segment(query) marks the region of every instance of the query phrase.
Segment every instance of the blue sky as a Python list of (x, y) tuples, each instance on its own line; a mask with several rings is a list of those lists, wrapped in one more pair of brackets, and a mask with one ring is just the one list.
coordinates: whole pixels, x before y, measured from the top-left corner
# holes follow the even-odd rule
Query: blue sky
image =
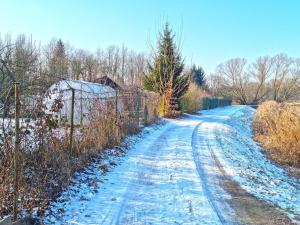
[(111, 45), (124, 45), (137, 51), (151, 52), (151, 44), (155, 46), (158, 28), (159, 30), (167, 19), (177, 34), (177, 39), (181, 44), (182, 54), (187, 64), (191, 62), (203, 66), (208, 73), (213, 71), (218, 64), (230, 58), (237, 57), (244, 57), (253, 61), (257, 56), (274, 54), (283, 52), (295, 57), (300, 57), (300, 1), (294, 0), (206, 0), (112, 0), (59, 0), (1, 0), (0, 31), (2, 36), (9, 32), (14, 38), (18, 33), (32, 34), (34, 40), (46, 43), (54, 37), (60, 38), (64, 41), (68, 41), (73, 46), (93, 51), (98, 48), (105, 48)]

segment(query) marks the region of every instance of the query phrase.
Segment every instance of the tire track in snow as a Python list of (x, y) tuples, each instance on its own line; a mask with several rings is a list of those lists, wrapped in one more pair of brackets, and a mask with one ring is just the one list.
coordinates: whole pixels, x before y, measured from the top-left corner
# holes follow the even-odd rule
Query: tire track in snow
[(53, 220), (55, 224), (67, 224), (70, 220), (84, 224), (160, 224), (210, 224), (227, 224), (222, 214), (222, 207), (218, 208), (215, 202), (208, 194), (212, 195), (211, 190), (207, 190), (210, 186), (205, 187), (205, 183), (210, 177), (203, 180), (196, 168), (200, 164), (195, 162), (195, 150), (192, 145), (195, 140), (195, 132), (199, 127), (199, 123), (203, 117), (195, 116), (185, 116), (181, 119), (177, 120), (170, 120), (169, 124), (160, 133), (154, 132), (151, 133), (133, 147), (132, 152), (127, 155), (125, 161), (107, 174), (108, 181), (99, 186), (99, 191), (88, 201), (82, 202), (78, 200), (78, 195), (71, 199), (69, 205), (65, 208), (64, 217), (60, 220)]
[[(115, 223), (111, 223), (114, 224), (123, 224), (121, 220), (122, 220), (122, 214), (124, 211), (126, 204), (127, 206), (128, 200), (132, 197), (131, 193), (132, 193), (134, 189), (136, 193), (140, 187), (141, 188), (137, 183), (144, 182), (142, 181), (141, 180), (141, 172), (144, 171), (140, 169), (141, 159), (140, 159), (136, 168), (136, 172), (135, 176), (132, 177), (130, 182), (123, 197), (123, 199), (120, 207), (117, 213), (117, 215), (115, 219)], [(170, 130), (174, 129), (174, 126), (171, 126), (171, 127), (164, 131), (161, 135), (157, 137), (153, 143), (145, 149), (144, 153), (148, 152), (147, 151), (155, 149), (156, 146), (157, 148), (157, 150), (159, 149), (159, 140), (164, 139), (166, 139), (166, 135), (168, 134)], [(154, 151), (154, 154), (152, 150), (152, 155), (151, 155), (154, 159), (158, 152), (158, 151)]]
[[(227, 127), (230, 122), (236, 120), (235, 115), (239, 118), (241, 113), (244, 108), (237, 108), (237, 110), (232, 110), (233, 113), (226, 113), (227, 117), (223, 117), (221, 113), (212, 118), (208, 113), (208, 117), (203, 116), (203, 120), (194, 131), (193, 145), (197, 155), (196, 160), (202, 160), (201, 166), (205, 175), (207, 175), (208, 184), (206, 184), (208, 191), (212, 193), (212, 204), (214, 204), (225, 220), (225, 223), (232, 224), (229, 219), (234, 218), (239, 219), (239, 223), (246, 224), (294, 224), (282, 211), (266, 202), (258, 199), (240, 187), (241, 184), (233, 180), (231, 176), (227, 174), (219, 159), (215, 153), (222, 159), (225, 150), (234, 148), (236, 143), (231, 140), (233, 140), (239, 143), (242, 142), (239, 146), (243, 146), (241, 153), (246, 150), (251, 151), (250, 156), (252, 155), (251, 149), (255, 147), (242, 135), (228, 136), (227, 132), (218, 129), (221, 127)], [(214, 196), (215, 186), (219, 186), (228, 193), (232, 197), (224, 199), (234, 211), (235, 216), (227, 217), (226, 210), (219, 210), (224, 207), (219, 202), (223, 202), (218, 199), (219, 194), (215, 195)], [(219, 185), (214, 182), (214, 175), (211, 180), (210, 172), (212, 171), (211, 166), (220, 172), (217, 178)], [(230, 139), (229, 144), (225, 146), (220, 143), (220, 137), (224, 139)], [(248, 128), (244, 126), (241, 131), (239, 126), (232, 126), (237, 132), (244, 131)], [(240, 158), (232, 152), (228, 157), (237, 160)], [(203, 138), (208, 142), (203, 143)], [(253, 165), (258, 162), (253, 161)], [(207, 163), (207, 161), (212, 161), (212, 162)], [(232, 163), (233, 167), (236, 164)], [(216, 132), (217, 129), (219, 133)], [(208, 160), (206, 161), (206, 156)]]
[(199, 128), (203, 122), (200, 122), (194, 129), (192, 136), (191, 144), (192, 146), (192, 150), (194, 161), (195, 162), (197, 171), (201, 180), (201, 182), (203, 189), (204, 192), (210, 205), (218, 217), (221, 224), (225, 225), (227, 223), (221, 211), (218, 207), (215, 199), (207, 184), (208, 183), (206, 175), (202, 166), (200, 160), (198, 156), (196, 144), (197, 132)]

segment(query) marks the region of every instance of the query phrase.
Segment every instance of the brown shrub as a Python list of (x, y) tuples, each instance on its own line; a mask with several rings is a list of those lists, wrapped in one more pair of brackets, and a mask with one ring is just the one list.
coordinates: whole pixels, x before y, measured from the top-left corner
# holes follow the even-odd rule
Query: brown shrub
[(253, 123), (254, 130), (256, 139), (263, 144), (269, 154), (271, 158), (279, 162), (287, 165), (300, 167), (300, 109), (290, 104), (279, 104), (273, 101), (269, 101), (264, 103), (258, 107)]
[[(132, 88), (120, 94), (121, 107), (117, 110), (115, 98), (108, 101), (95, 101), (92, 108), (87, 122), (80, 126), (76, 124), (74, 133), (72, 155), (69, 150), (69, 140), (70, 124), (64, 123), (62, 127), (60, 121), (55, 121), (50, 115), (44, 115), (41, 109), (39, 109), (38, 117), (33, 119), (35, 124), (29, 129), (26, 127), (22, 127), (22, 153), (18, 161), (20, 174), (19, 191), (19, 208), (30, 213), (36, 208), (40, 214), (44, 212), (50, 199), (55, 199), (70, 182), (71, 178), (75, 171), (79, 171), (85, 167), (99, 153), (106, 148), (119, 145), (125, 136), (138, 132), (141, 124), (148, 124), (155, 121), (158, 96), (135, 88)], [(5, 139), (0, 139), (1, 143), (0, 148), (0, 216), (12, 213), (13, 197), (13, 155), (14, 157), (13, 138), (13, 132), (7, 135)], [(25, 142), (26, 134), (30, 136), (30, 141)]]

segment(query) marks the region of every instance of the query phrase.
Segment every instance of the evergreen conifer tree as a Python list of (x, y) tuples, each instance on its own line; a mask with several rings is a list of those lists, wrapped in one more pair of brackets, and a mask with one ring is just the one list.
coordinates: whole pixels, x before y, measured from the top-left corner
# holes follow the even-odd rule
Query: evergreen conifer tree
[(161, 97), (159, 113), (164, 116), (176, 116), (180, 111), (179, 98), (187, 91), (189, 84), (189, 76), (183, 75), (182, 73), (184, 66), (179, 50), (176, 46), (174, 42), (174, 36), (167, 22), (162, 34), (161, 32), (158, 44), (158, 50), (154, 57), (153, 64), (149, 64), (148, 67), (149, 72), (144, 78), (144, 85), (147, 90), (153, 91), (159, 93)]
[(202, 67), (197, 67), (194, 65), (193, 65), (190, 72), (191, 80), (191, 82), (195, 83), (198, 87), (203, 87), (201, 88), (205, 87), (206, 83), (205, 73)]

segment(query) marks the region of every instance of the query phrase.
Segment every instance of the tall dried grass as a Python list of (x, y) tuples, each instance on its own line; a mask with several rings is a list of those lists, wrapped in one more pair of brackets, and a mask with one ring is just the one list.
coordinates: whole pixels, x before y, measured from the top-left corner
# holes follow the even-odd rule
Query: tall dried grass
[(283, 164), (291, 166), (300, 167), (300, 110), (298, 107), (285, 103), (279, 104), (273, 101), (268, 101), (259, 106), (256, 112), (253, 124), (255, 137), (257, 141), (261, 142), (263, 146), (267, 149), (267, 152), (271, 158)]
[[(69, 150), (69, 140), (70, 124), (64, 123), (62, 127), (60, 122), (48, 115), (43, 114), (42, 106), (38, 107), (33, 124), (29, 126), (22, 126), (22, 144), (22, 149), (19, 161), (20, 186), (19, 191), (19, 209), (25, 212), (31, 213), (36, 210), (41, 215), (47, 207), (49, 200), (55, 199), (68, 184), (74, 172), (82, 169), (98, 155), (103, 149), (119, 145), (124, 137), (139, 131), (142, 124), (148, 124), (155, 121), (158, 96), (131, 88), (131, 90), (127, 90), (120, 94), (121, 108), (117, 109), (115, 99), (107, 101), (95, 101), (87, 123), (81, 126), (76, 126), (74, 134), (72, 154)], [(14, 134), (10, 132), (3, 141), (4, 145), (0, 147), (0, 216), (12, 213), (13, 197), (13, 158), (14, 154), (13, 141)], [(29, 135), (31, 140), (27, 142), (24, 141)]]

